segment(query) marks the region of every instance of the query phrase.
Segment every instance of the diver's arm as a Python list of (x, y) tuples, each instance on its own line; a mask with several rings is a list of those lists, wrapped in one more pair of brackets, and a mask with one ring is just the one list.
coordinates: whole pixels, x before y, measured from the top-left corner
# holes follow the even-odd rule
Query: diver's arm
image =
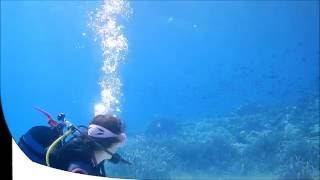
[(70, 163), (68, 169), (66, 170), (70, 172), (77, 173), (91, 175), (97, 175), (97, 173), (94, 168), (89, 165), (89, 164), (82, 162), (76, 161), (78, 162), (74, 162)]

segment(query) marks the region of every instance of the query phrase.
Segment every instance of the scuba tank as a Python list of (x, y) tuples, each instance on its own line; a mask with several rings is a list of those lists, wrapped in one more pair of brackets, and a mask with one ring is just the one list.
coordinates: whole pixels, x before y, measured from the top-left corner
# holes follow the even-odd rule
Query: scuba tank
[(52, 118), (50, 114), (43, 110), (39, 108), (35, 107), (35, 109), (39, 111), (45, 115), (48, 119), (48, 122), (49, 126), (43, 126), (41, 125), (30, 128), (25, 134), (21, 136), (18, 142), (18, 145), (28, 158), (33, 161), (43, 165), (46, 165), (45, 158), (48, 147), (60, 136), (62, 135), (64, 126), (63, 124), (58, 122)]

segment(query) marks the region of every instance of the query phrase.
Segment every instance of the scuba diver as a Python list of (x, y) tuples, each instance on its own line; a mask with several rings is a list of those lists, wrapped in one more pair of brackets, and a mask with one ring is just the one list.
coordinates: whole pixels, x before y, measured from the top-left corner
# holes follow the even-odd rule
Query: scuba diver
[(105, 115), (98, 115), (94, 117), (87, 127), (83, 126), (76, 126), (65, 119), (65, 116), (62, 112), (58, 117), (59, 122), (54, 120), (48, 113), (39, 108), (35, 108), (47, 116), (50, 127), (46, 126), (37, 126), (32, 128), (19, 139), (19, 146), (32, 161), (55, 168), (71, 172), (97, 176), (107, 177), (104, 166), (105, 161), (109, 161), (113, 163), (122, 163), (131, 164), (130, 162), (124, 159), (118, 154), (116, 152), (126, 140), (126, 136), (124, 132), (124, 126), (121, 120), (113, 116)]

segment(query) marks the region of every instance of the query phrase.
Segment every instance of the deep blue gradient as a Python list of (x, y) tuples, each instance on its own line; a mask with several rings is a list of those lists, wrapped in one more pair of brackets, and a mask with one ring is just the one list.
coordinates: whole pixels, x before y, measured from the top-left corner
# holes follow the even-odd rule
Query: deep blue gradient
[[(195, 120), (205, 117), (227, 114), (244, 104), (253, 103), (272, 105), (294, 100), (317, 91), (319, 86), (319, 1), (283, 1), (279, 2), (267, 1), (260, 2), (250, 1), (243, 2), (179, 1), (130, 1), (134, 15), (127, 21), (123, 21), (125, 35), (128, 39), (129, 51), (120, 71), (123, 84), (121, 103), (122, 112), (120, 116), (127, 124), (127, 132), (132, 133), (143, 132), (144, 128), (149, 122), (158, 118), (168, 118), (179, 121)], [(94, 42), (95, 34), (87, 25), (89, 21), (88, 13), (98, 7), (102, 2), (72, 2), (64, 1), (54, 2), (10, 1), (1, 2), (1, 97), (3, 110), (10, 130), (16, 140), (33, 125), (44, 124), (46, 119), (31, 107), (40, 106), (55, 116), (60, 112), (65, 112), (68, 118), (76, 124), (87, 124), (93, 116), (93, 106), (99, 99), (99, 87), (97, 83), (101, 74), (102, 57), (99, 42)]]

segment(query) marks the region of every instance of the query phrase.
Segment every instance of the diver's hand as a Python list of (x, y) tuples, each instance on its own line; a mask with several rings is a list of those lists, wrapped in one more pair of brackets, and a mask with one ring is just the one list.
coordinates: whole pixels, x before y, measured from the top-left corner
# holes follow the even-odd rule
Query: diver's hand
[(114, 153), (111, 158), (110, 160), (109, 158), (109, 161), (115, 164), (119, 163), (121, 160), (121, 156), (119, 154), (115, 153)]
[(119, 154), (116, 153), (112, 155), (111, 159), (109, 159), (109, 161), (116, 164), (117, 163), (121, 162), (126, 164), (130, 164), (131, 166), (132, 163), (122, 158)]

